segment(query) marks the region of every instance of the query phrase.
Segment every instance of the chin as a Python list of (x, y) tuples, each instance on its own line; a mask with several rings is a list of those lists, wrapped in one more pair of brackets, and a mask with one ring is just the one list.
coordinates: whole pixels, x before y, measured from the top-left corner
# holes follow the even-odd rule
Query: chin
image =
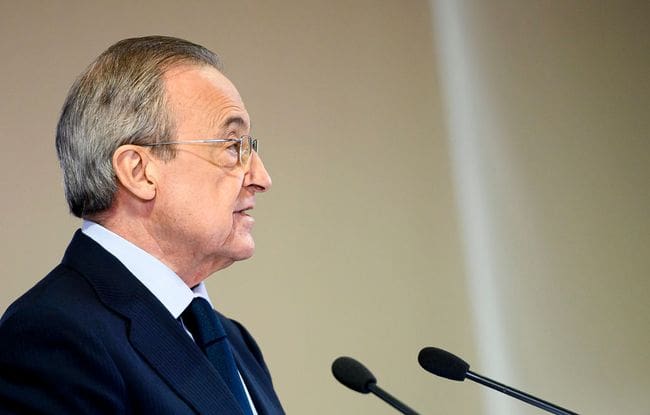
[(254, 250), (254, 246), (240, 249), (235, 249), (226, 251), (222, 251), (214, 256), (212, 273), (217, 272), (230, 266), (234, 263), (248, 259), (253, 256)]
[(240, 261), (248, 259), (252, 257), (254, 253), (255, 249), (254, 247), (243, 250), (241, 250), (234, 255), (233, 254), (233, 259), (236, 261)]
[(231, 252), (231, 258), (235, 261), (240, 261), (248, 259), (252, 257), (255, 251), (255, 245), (253, 241), (249, 240), (237, 245)]
[(252, 235), (248, 232), (239, 232), (231, 234), (231, 235), (224, 244), (220, 247), (219, 251), (221, 252), (220, 256), (228, 258), (233, 261), (240, 261), (248, 259), (253, 256), (255, 249), (255, 243)]

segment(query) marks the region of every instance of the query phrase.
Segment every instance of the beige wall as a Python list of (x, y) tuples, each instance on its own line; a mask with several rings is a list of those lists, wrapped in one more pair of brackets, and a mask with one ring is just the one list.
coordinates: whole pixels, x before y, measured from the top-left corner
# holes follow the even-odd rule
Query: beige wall
[[(474, 306), (474, 323), (478, 357), (477, 365), (494, 375), (585, 413), (649, 413), (650, 323), (650, 223), (648, 216), (650, 205), (650, 84), (647, 77), (650, 72), (650, 5), (646, 2), (589, 2), (581, 1), (547, 2), (495, 0), (488, 2), (454, 1), (432, 1), (437, 46), (454, 170), (455, 185), (463, 233), (470, 300)], [(537, 413), (491, 393), (487, 402), (490, 413)]]
[[(444, 52), (446, 26), (437, 1), (431, 16), (427, 1), (365, 1), (314, 2), (152, 2), (20, 2), (0, 1), (0, 54), (3, 58), (0, 109), (0, 190), (5, 198), (0, 223), (0, 312), (57, 263), (78, 221), (67, 216), (53, 144), (53, 132), (63, 98), (75, 76), (108, 45), (124, 37), (158, 33), (185, 37), (221, 53), (227, 72), (246, 100), (275, 188), (257, 200), (256, 257), (213, 276), (208, 283), (212, 297), (224, 312), (246, 324), (261, 344), (287, 411), (293, 414), (393, 414), (393, 410), (375, 399), (343, 389), (331, 376), (329, 366), (337, 355), (353, 355), (369, 365), (383, 386), (424, 413), (492, 413), (500, 407), (475, 387), (434, 379), (419, 368), (415, 358), (421, 346), (439, 345), (462, 354), (480, 371), (585, 413), (615, 413), (618, 405), (626, 405), (624, 413), (647, 413), (650, 382), (648, 275), (649, 146), (647, 60), (641, 60), (648, 48), (647, 7), (614, 1), (595, 10), (575, 2), (561, 7), (539, 2), (462, 2), (446, 11), (459, 18), (466, 41), (456, 51), (473, 56), (469, 97), (487, 104), (462, 121), (485, 132), (485, 141), (473, 142), (478, 169), (467, 172), (464, 152), (446, 138), (460, 137), (452, 116), (460, 111), (449, 69), (455, 60)], [(477, 303), (477, 266), (486, 255), (492, 296)], [(489, 233), (488, 245), (474, 245), (484, 230)], [(516, 404), (507, 413), (529, 413)], [(484, 221), (470, 221), (478, 207)], [(481, 178), (468, 187), (462, 177)]]

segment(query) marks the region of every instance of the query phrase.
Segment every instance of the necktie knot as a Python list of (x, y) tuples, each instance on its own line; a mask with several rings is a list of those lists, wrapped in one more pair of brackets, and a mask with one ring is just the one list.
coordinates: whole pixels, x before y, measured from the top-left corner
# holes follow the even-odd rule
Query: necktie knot
[(226, 337), (225, 331), (215, 312), (206, 299), (199, 297), (195, 297), (182, 315), (183, 322), (194, 338), (195, 341), (200, 348), (204, 349), (213, 343)]

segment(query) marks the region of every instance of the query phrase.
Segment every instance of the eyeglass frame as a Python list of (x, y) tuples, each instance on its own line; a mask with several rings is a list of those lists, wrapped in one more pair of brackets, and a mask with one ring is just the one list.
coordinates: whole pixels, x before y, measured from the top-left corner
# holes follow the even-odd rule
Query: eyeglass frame
[[(217, 143), (234, 142), (239, 144), (238, 158), (241, 165), (246, 166), (249, 161), (253, 151), (258, 152), (258, 140), (249, 135), (243, 135), (238, 138), (219, 139), (221, 138), (209, 139), (189, 140), (169, 141), (145, 144), (141, 144), (141, 146), (152, 147), (163, 145), (192, 144), (204, 144)], [(250, 150), (246, 155), (246, 159), (244, 162), (244, 147), (243, 145), (245, 139), (249, 143), (248, 147)]]

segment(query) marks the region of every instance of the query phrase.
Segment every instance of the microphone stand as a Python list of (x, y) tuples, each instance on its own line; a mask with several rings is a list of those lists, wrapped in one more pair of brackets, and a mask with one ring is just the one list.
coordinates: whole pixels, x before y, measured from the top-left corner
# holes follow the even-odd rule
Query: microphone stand
[(379, 387), (376, 383), (370, 383), (366, 386), (368, 390), (402, 413), (406, 415), (420, 415), (412, 409), (384, 390)]
[(498, 382), (491, 379), (468, 370), (466, 374), (466, 378), (503, 393), (542, 409), (557, 415), (579, 415), (576, 413), (521, 391)]

